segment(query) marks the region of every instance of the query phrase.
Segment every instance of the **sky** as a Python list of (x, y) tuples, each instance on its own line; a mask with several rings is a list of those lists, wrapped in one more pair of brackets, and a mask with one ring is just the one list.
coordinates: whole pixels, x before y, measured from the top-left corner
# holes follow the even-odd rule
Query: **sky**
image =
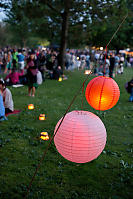
[(5, 18), (5, 15), (1, 10), (0, 15), (0, 21), (3, 21), (1, 20)]

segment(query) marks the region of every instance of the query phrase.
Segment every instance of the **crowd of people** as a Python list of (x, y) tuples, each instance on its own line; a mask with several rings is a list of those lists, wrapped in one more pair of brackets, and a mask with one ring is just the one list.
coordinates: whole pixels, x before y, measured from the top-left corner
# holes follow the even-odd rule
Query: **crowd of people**
[[(62, 69), (59, 63), (59, 57), (60, 57), (58, 49), (42, 48), (38, 47), (37, 49), (33, 50), (26, 48), (21, 49), (13, 48), (15, 49), (9, 48), (0, 49), (0, 74), (5, 75), (4, 80), (0, 79), (0, 99), (4, 98), (3, 99), (5, 109), (5, 113), (13, 111), (13, 104), (12, 95), (10, 91), (6, 86), (20, 84), (28, 86), (28, 95), (34, 97), (35, 95), (36, 87), (44, 81), (46, 77), (57, 80), (61, 77), (64, 77)], [(124, 70), (124, 66), (127, 67), (133, 67), (133, 56), (126, 56), (125, 54), (117, 53), (113, 51), (105, 52), (106, 51), (84, 50), (85, 51), (77, 50), (67, 50), (65, 56), (65, 69), (73, 71), (76, 67), (79, 71), (80, 70), (90, 69), (94, 75), (104, 75), (108, 76), (112, 78), (117, 74), (123, 74)], [(131, 87), (130, 92), (131, 92), (130, 101), (133, 101), (132, 80), (130, 86)], [(0, 105), (2, 107), (2, 101)], [(1, 120), (1, 114), (0, 117)]]
[(71, 50), (73, 51), (67, 51), (66, 56), (66, 69), (68, 69), (73, 70), (74, 68), (83, 69), (91, 69), (94, 74), (97, 75), (101, 75), (105, 74), (108, 76), (113, 77), (113, 75), (118, 74), (123, 74), (124, 70), (124, 66), (127, 67), (133, 67), (133, 56), (128, 55), (120, 53), (117, 53), (113, 51), (110, 51), (106, 53), (105, 51), (96, 51), (92, 50), (91, 52), (87, 51), (75, 51)]
[[(49, 75), (49, 78), (54, 79), (58, 79), (62, 74), (60, 66), (59, 57), (60, 57), (59, 52), (57, 49), (43, 48), (38, 47), (38, 48), (33, 51), (33, 50), (25, 48), (21, 49), (12, 49), (10, 48), (0, 49), (0, 73), (2, 69), (4, 70), (4, 74), (11, 73), (13, 69), (14, 71), (12, 72), (16, 72), (15, 70), (19, 71), (19, 76), (23, 76), (27, 70), (28, 64), (31, 68), (31, 62), (30, 65), (29, 65), (29, 61), (33, 56), (34, 64), (34, 70), (36, 66), (36, 74), (39, 70), (41, 72), (41, 76), (44, 81), (45, 77), (45, 74)], [(65, 59), (65, 69), (68, 70), (73, 70), (76, 68), (79, 70), (87, 69), (91, 69), (94, 74), (97, 75), (101, 75), (103, 74), (112, 77), (117, 74), (123, 74), (124, 70), (124, 66), (131, 67), (133, 67), (133, 56), (131, 55), (127, 55), (122, 53), (118, 53), (114, 51), (109, 51), (106, 53), (105, 51), (95, 50), (77, 50), (71, 49), (73, 50), (66, 50)], [(12, 84), (12, 80), (10, 83)], [(23, 78), (18, 78), (21, 79)]]

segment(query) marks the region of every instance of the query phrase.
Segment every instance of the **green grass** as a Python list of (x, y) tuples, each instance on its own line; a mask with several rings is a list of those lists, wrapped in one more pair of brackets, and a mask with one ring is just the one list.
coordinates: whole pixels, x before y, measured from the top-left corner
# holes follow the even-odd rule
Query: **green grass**
[[(99, 116), (105, 125), (107, 132), (107, 141), (106, 146), (102, 154), (95, 160), (89, 163), (83, 164), (78, 164), (67, 161), (57, 152), (53, 141), (44, 160), (42, 163), (33, 183), (29, 194), (27, 198), (30, 199), (132, 199), (133, 197), (132, 191), (133, 187), (133, 107), (133, 103), (128, 102), (129, 95), (125, 90), (124, 85), (133, 75), (133, 70), (129, 68), (130, 69), (125, 69), (125, 74), (116, 76), (115, 80), (119, 85), (121, 94), (120, 99), (116, 106), (110, 110), (103, 112), (97, 111), (88, 105), (83, 94), (83, 110), (87, 110)], [(47, 80), (37, 89), (35, 99), (27, 96), (27, 87), (15, 88), (10, 88), (14, 98), (15, 109), (20, 109), (22, 110), (21, 114), (8, 116), (8, 121), (0, 122), (0, 199), (20, 199), (25, 197), (27, 187), (34, 173), (35, 169), (48, 145), (49, 141), (45, 141), (37, 139), (41, 131), (47, 131), (52, 136), (56, 125), (58, 121), (63, 115), (65, 111), (86, 77), (81, 71), (75, 71), (73, 72), (67, 72), (68, 80), (60, 82), (52, 80)], [(82, 104), (82, 92), (80, 92), (70, 110), (81, 110)], [(38, 118), (40, 113), (46, 113), (46, 121), (39, 121)], [(29, 111), (27, 107), (30, 102), (34, 104), (35, 108), (33, 111)], [(91, 76), (86, 84), (93, 78), (93, 76)]]

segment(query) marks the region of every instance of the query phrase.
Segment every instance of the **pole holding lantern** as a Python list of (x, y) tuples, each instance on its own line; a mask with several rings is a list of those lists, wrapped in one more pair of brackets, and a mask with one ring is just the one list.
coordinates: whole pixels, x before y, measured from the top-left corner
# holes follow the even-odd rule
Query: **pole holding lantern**
[[(44, 159), (51, 144), (54, 138), (59, 130), (61, 125), (63, 122), (65, 118), (65, 117), (67, 114), (71, 106), (75, 100), (78, 94), (84, 86), (84, 84), (88, 78), (89, 75), (87, 75), (87, 77), (83, 83), (83, 84), (80, 88), (76, 94), (73, 98), (70, 104), (66, 110), (63, 116), (60, 121), (60, 123), (59, 123), (57, 128), (54, 132), (53, 136), (52, 137), (50, 140), (50, 141), (46, 149), (43, 154), (42, 158), (40, 159), (39, 164), (38, 164), (32, 177), (26, 192), (25, 199), (26, 199), (30, 190), (32, 184), (34, 180), (38, 170), (39, 170), (40, 167), (42, 162)], [(107, 45), (108, 46), (115, 35), (118, 31), (120, 27), (127, 17), (129, 15), (126, 15), (123, 20), (122, 23), (121, 23), (116, 31)]]

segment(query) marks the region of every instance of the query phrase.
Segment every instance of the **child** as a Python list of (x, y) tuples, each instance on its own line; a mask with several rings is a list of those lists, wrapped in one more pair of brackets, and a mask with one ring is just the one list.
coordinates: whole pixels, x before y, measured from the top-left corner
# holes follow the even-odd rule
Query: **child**
[(3, 98), (3, 99), (5, 110), (6, 115), (8, 113), (10, 113), (14, 111), (14, 107), (13, 102), (12, 95), (9, 89), (7, 88), (6, 88), (4, 80), (0, 80), (0, 90), (2, 94)]

